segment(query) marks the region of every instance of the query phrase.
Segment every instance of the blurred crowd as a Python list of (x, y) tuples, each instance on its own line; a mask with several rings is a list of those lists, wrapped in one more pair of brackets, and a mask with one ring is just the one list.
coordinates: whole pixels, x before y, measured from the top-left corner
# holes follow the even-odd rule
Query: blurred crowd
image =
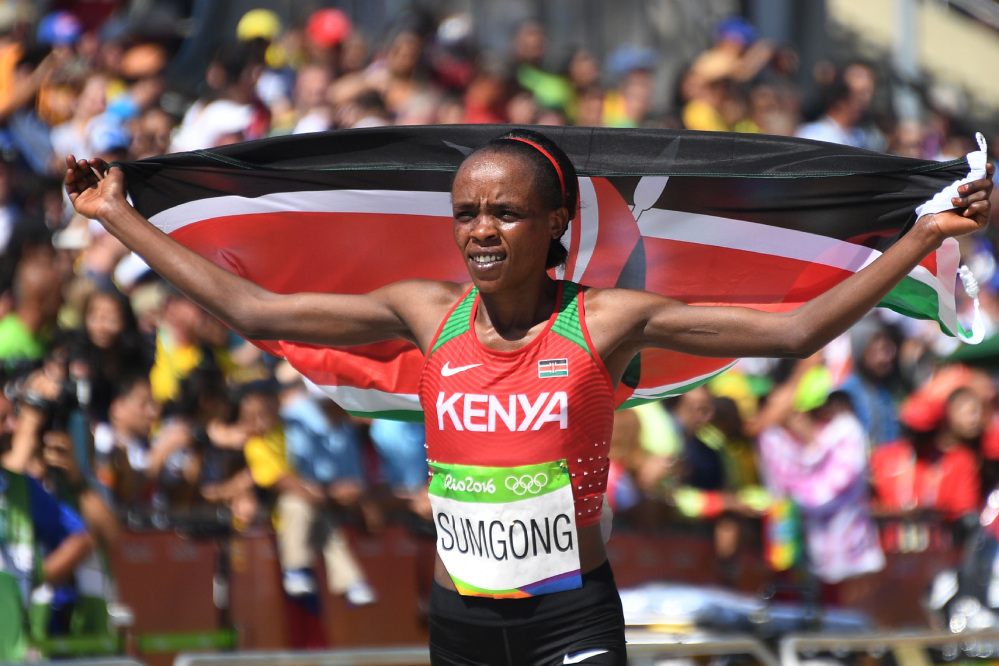
[[(885, 95), (879, 68), (866, 62), (823, 63), (815, 72), (815, 96), (802, 92), (793, 47), (770, 43), (740, 16), (726, 19), (714, 29), (711, 46), (686, 66), (666, 109), (658, 108), (654, 73), (661, 53), (625, 44), (602, 61), (581, 45), (553, 69), (543, 26), (530, 20), (517, 26), (506, 58), (477, 54), (469, 16), (401, 16), (379, 41), (359, 32), (339, 8), (318, 9), (299, 25), (287, 25), (266, 8), (246, 12), (232, 35), (220, 34), (197, 92), (170, 90), (167, 75), (176, 45), (109, 27), (114, 19), (57, 11), (31, 17), (12, 3), (0, 3), (0, 360), (4, 391), (0, 396), (0, 536), (3, 540), (0, 597), (11, 595), (2, 572), (10, 573), (22, 601), (48, 609), (29, 629), (38, 636), (106, 631), (106, 601), (115, 595), (105, 553), (114, 547), (121, 529), (216, 521), (232, 529), (274, 525), (285, 590), (306, 617), (314, 616), (321, 583), (356, 606), (377, 601), (342, 531), (344, 522), (372, 531), (393, 519), (430, 534), (422, 425), (355, 419), (320, 394), (289, 366), (238, 338), (151, 272), (96, 223), (73, 215), (60, 186), (66, 156), (130, 160), (283, 134), (398, 124), (505, 123), (678, 128), (794, 135), (938, 161), (960, 157), (976, 146), (951, 105), (929, 101), (925, 120), (895, 119), (874, 104)], [(975, 525), (995, 485), (999, 446), (999, 400), (987, 353), (973, 359), (932, 325), (878, 311), (815, 357), (798, 363), (748, 359), (717, 379), (676, 399), (618, 412), (608, 498), (622, 524), (650, 527), (663, 520), (714, 521), (717, 558), (724, 564), (746, 545), (733, 516), (764, 518), (766, 556), (776, 570), (805, 564), (836, 595), (836, 585), (883, 568), (884, 552), (912, 550)], [(994, 237), (987, 233), (964, 241), (963, 256), (978, 276), (982, 311), (993, 329), (997, 320)], [(944, 529), (914, 529), (903, 518), (924, 515), (943, 517)], [(328, 581), (316, 581), (315, 557), (325, 556)], [(959, 294), (959, 311), (965, 317), (972, 301)]]

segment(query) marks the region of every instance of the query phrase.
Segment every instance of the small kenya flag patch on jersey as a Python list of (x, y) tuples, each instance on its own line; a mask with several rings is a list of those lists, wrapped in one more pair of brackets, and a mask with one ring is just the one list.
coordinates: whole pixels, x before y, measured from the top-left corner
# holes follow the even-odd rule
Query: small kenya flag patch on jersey
[(568, 376), (568, 359), (549, 359), (547, 360), (542, 360), (538, 362), (538, 370), (539, 378), (564, 377)]

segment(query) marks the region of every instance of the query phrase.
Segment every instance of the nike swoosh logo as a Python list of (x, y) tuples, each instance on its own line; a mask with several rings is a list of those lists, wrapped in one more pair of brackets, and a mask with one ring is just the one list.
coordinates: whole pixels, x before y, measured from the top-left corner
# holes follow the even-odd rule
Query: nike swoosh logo
[(578, 653), (574, 655), (564, 655), (563, 664), (575, 664), (580, 663), (592, 657), (609, 652), (605, 649), (595, 649)]
[(469, 369), (481, 366), (483, 364), (473, 364), (462, 366), (455, 367), (453, 368), (449, 366), (449, 362), (446, 362), (444, 366), (441, 369), (441, 375), (445, 377), (451, 376), (453, 375)]

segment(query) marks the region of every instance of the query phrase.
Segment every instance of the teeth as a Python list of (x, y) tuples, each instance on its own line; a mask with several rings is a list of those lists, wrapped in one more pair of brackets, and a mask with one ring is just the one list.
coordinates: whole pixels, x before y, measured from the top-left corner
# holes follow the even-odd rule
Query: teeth
[(484, 255), (476, 256), (472, 257), (473, 261), (480, 264), (484, 264), (499, 261), (502, 259), (502, 255), (497, 255)]

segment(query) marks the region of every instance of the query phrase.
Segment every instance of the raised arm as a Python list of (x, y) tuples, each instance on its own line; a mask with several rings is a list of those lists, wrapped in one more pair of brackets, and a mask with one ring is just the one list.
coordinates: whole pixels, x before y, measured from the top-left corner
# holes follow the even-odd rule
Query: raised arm
[(396, 338), (422, 343), (431, 335), (441, 314), (432, 305), (438, 301), (445, 307), (454, 300), (448, 285), (418, 281), (396, 283), (364, 295), (301, 293), (286, 295), (271, 292), (218, 266), (185, 247), (155, 227), (125, 200), (124, 172), (98, 159), (80, 160), (68, 156), (65, 184), (70, 200), (81, 215), (99, 220), (107, 230), (129, 248), (144, 258), (151, 268), (199, 305), (245, 337), (253, 339), (281, 339), (325, 345), (354, 345)]
[(647, 292), (610, 290), (596, 291), (587, 303), (587, 322), (598, 348), (608, 354), (609, 367), (625, 363), (639, 350), (651, 347), (666, 348), (702, 356), (723, 357), (807, 357), (846, 330), (877, 304), (926, 256), (937, 249), (945, 238), (957, 236), (981, 229), (989, 220), (993, 167), (989, 163), (986, 178), (961, 186), (959, 197), (953, 199), (954, 210), (920, 217), (914, 227), (870, 265), (793, 311), (777, 314), (740, 307), (707, 307), (691, 306)]

